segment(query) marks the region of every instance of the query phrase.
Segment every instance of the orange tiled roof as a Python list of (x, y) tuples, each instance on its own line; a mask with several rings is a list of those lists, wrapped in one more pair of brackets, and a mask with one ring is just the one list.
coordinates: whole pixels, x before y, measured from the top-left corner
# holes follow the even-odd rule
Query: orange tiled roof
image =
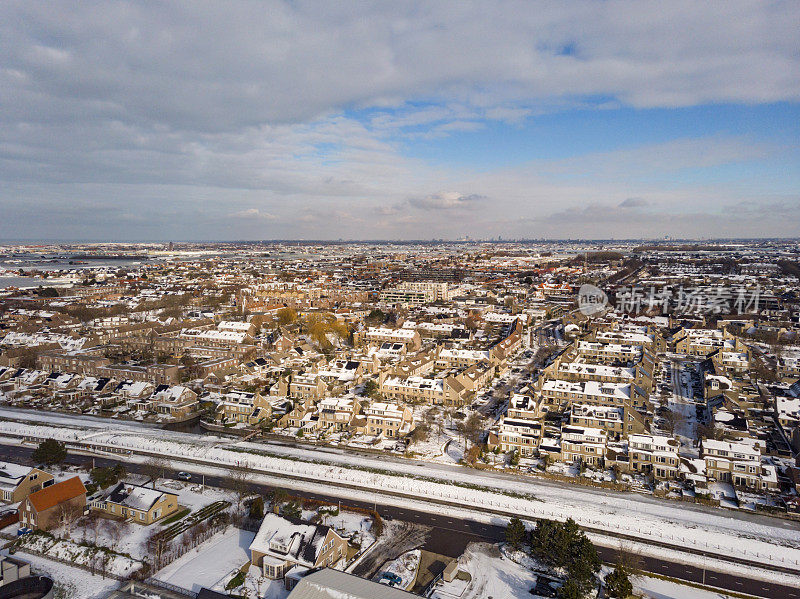
[(44, 488), (31, 494), (28, 498), (35, 510), (40, 513), (52, 507), (86, 493), (86, 489), (78, 476), (69, 479)]

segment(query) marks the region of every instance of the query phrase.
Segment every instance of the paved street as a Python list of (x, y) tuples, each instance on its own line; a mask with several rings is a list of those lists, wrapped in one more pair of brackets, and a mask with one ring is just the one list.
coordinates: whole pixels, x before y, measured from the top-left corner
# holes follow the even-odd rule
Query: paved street
[[(463, 518), (431, 514), (406, 508), (349, 500), (350, 505), (365, 508), (376, 507), (383, 518), (422, 524), (433, 529), (422, 547), (436, 553), (458, 558), (468, 543), (474, 540), (497, 542), (503, 538), (505, 523), (499, 517), (496, 524), (487, 524)], [(703, 571), (702, 558), (697, 557), (698, 565), (692, 566), (655, 558), (643, 557), (641, 561), (644, 570), (683, 580), (702, 583), (705, 575), (705, 583), (720, 588), (772, 599), (791, 599), (800, 598), (800, 590), (788, 586), (744, 578), (726, 573), (709, 570)], [(14, 461), (29, 461), (33, 448), (0, 445), (0, 459)], [(338, 503), (339, 497), (293, 490), (287, 485), (289, 492), (301, 497), (306, 497)], [(601, 558), (612, 563), (616, 561), (616, 549), (597, 547)], [(228, 482), (224, 477), (205, 476), (206, 485), (228, 487)], [(84, 464), (92, 460), (88, 456), (69, 455), (68, 462), (74, 464)], [(253, 490), (263, 494), (271, 492), (274, 487), (261, 484), (253, 484)], [(108, 465), (116, 462), (103, 458), (95, 458), (96, 465)], [(127, 462), (126, 467), (132, 472), (140, 471), (141, 465)], [(167, 471), (166, 476), (175, 478), (178, 471)], [(191, 465), (181, 467), (191, 472)], [(200, 477), (195, 475), (196, 482), (200, 482)]]

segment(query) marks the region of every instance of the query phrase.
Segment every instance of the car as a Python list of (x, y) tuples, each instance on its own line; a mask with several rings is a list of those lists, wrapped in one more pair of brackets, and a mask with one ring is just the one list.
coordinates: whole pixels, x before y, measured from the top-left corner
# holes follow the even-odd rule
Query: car
[(190, 481), (192, 477), (193, 476), (189, 473), (181, 471), (177, 473), (177, 478), (181, 480), (188, 481)]
[(27, 535), (33, 532), (31, 528), (26, 527), (22, 527), (17, 530), (17, 536), (19, 537)]
[[(398, 575), (394, 573), (388, 572), (384, 572), (381, 578), (381, 582), (390, 586), (398, 585), (402, 583), (402, 578)], [(388, 582), (383, 582), (385, 580)]]

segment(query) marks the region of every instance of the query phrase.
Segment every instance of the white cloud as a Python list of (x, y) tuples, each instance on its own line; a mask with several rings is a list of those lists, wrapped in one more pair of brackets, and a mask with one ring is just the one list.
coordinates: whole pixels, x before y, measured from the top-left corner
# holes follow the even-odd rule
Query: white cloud
[(482, 202), (487, 197), (476, 194), (465, 195), (457, 192), (442, 192), (419, 198), (412, 198), (408, 200), (408, 205), (424, 210), (452, 210), (464, 208), (474, 209), (478, 203)]
[(250, 219), (273, 220), (277, 218), (275, 215), (261, 211), (257, 208), (249, 208), (232, 213), (228, 216), (238, 219)]
[[(618, 205), (622, 198), (647, 198), (649, 209), (668, 203), (687, 213), (702, 201), (715, 211), (727, 201), (767, 202), (770, 185), (752, 191), (729, 184), (710, 189), (681, 182), (659, 187), (653, 179), (684, 169), (706, 168), (761, 158), (777, 150), (741, 136), (694, 138), (560, 160), (541, 160), (479, 172), (408, 158), (403, 145), (410, 140), (478, 130), (489, 120), (513, 124), (552, 110), (682, 106), (713, 102), (796, 102), (800, 96), (796, 28), (800, 7), (796, 2), (703, 4), (694, 2), (450, 3), (227, 3), (110, 4), (9, 1), (0, 5), (0, 178), (5, 192), (0, 197), (0, 236), (116, 235), (115, 216), (135, 205), (139, 220), (125, 232), (147, 238), (174, 234), (177, 220), (185, 224), (184, 237), (292, 236), (375, 237), (364, 215), (379, 216), (374, 226), (388, 236), (502, 233), (501, 228), (582, 204)], [(102, 222), (87, 224), (92, 214), (109, 214)]]

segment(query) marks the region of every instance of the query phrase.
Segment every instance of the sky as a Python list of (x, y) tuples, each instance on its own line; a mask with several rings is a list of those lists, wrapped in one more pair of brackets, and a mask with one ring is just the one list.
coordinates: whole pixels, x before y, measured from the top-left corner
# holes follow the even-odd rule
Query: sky
[(139, 240), (530, 238), (641, 238), (800, 237), (800, 2), (568, 1), (302, 2), (49, 2), (4, 0), (0, 5), (0, 239)]

